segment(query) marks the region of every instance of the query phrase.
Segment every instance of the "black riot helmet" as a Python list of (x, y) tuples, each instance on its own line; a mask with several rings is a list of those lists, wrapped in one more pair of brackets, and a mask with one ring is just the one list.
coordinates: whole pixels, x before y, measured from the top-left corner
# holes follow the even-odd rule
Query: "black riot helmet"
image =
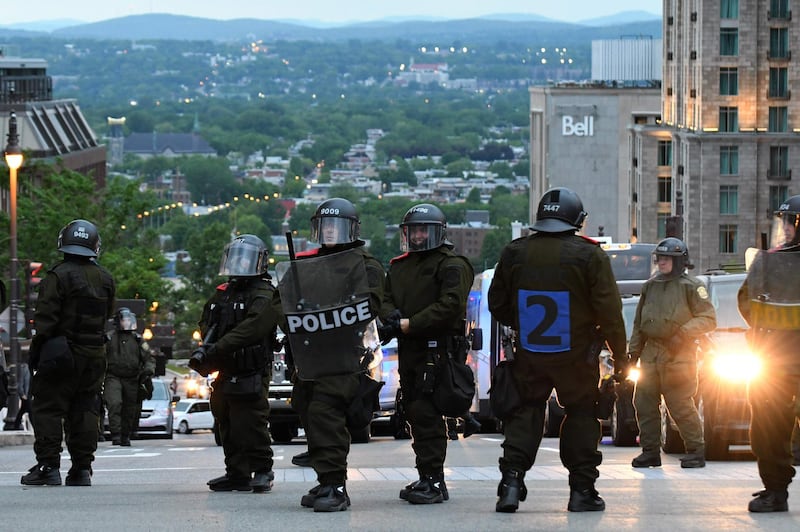
[(669, 237), (660, 241), (653, 252), (655, 263), (660, 256), (667, 256), (672, 257), (672, 269), (669, 275), (659, 275), (663, 279), (670, 279), (678, 277), (684, 273), (685, 269), (692, 269), (693, 265), (690, 264), (689, 259), (688, 248), (682, 240), (674, 237)]
[(120, 307), (114, 315), (114, 324), (117, 331), (124, 332), (137, 331), (137, 319), (135, 314), (127, 307)]
[(268, 251), (266, 246), (260, 238), (251, 234), (244, 234), (237, 237), (224, 248), (219, 271), (219, 275), (233, 277), (263, 275), (268, 269)]
[(774, 213), (775, 217), (773, 224), (772, 232), (773, 238), (772, 242), (775, 247), (790, 247), (800, 245), (800, 203), (800, 195), (795, 195), (785, 200)]
[(358, 239), (360, 223), (355, 206), (348, 200), (341, 198), (331, 198), (321, 203), (311, 218), (311, 240), (323, 245), (329, 246), (354, 242)]
[(581, 228), (587, 215), (583, 208), (582, 202), (578, 195), (570, 189), (563, 187), (557, 187), (546, 191), (540, 200), (537, 211), (536, 221), (531, 228), (536, 231), (552, 233), (575, 231)]
[(100, 237), (97, 229), (95, 225), (87, 220), (77, 219), (70, 222), (59, 231), (57, 246), (58, 251), (68, 254), (86, 257), (97, 257), (100, 252)]
[(437, 206), (430, 204), (419, 204), (408, 210), (400, 225), (400, 246), (402, 252), (408, 252), (423, 251), (437, 248), (445, 243), (446, 235), (446, 218), (444, 214)]

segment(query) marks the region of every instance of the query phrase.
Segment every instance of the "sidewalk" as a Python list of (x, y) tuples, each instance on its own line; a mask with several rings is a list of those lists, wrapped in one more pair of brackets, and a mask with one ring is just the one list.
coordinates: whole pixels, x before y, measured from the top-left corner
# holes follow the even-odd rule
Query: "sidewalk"
[(26, 430), (18, 431), (6, 431), (2, 430), (7, 413), (7, 409), (3, 407), (0, 411), (0, 447), (15, 445), (32, 445), (34, 441), (34, 435), (32, 429), (27, 421), (24, 417)]

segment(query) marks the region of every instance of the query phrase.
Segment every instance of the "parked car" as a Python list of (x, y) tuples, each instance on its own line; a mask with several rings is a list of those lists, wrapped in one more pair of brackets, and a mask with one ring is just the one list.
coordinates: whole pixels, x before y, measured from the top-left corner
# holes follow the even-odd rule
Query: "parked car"
[(187, 399), (178, 401), (173, 410), (173, 430), (183, 434), (188, 434), (195, 430), (205, 429), (212, 430), (214, 426), (214, 419), (211, 410), (210, 401), (206, 399)]
[(170, 391), (168, 382), (160, 379), (153, 379), (153, 391), (152, 398), (143, 401), (140, 416), (138, 432), (139, 436), (146, 434), (172, 439), (173, 435), (173, 410), (172, 406), (173, 398)]
[[(729, 445), (749, 445), (750, 410), (747, 400), (747, 387), (749, 382), (760, 377), (760, 360), (748, 347), (746, 333), (749, 327), (738, 312), (737, 293), (746, 277), (745, 273), (728, 274), (723, 271), (696, 276), (704, 283), (717, 314), (717, 329), (698, 345), (698, 390), (695, 400), (704, 425), (705, 451), (707, 460), (723, 460), (729, 458)], [(662, 424), (662, 442), (665, 452), (684, 453), (684, 444), (673, 421), (664, 412)]]
[[(615, 446), (637, 446), (638, 426), (633, 405), (634, 380), (629, 380), (615, 386), (617, 396), (611, 416), (608, 420), (601, 420), (603, 433), (611, 436), (612, 442)], [(557, 437), (564, 417), (564, 409), (558, 402), (555, 390), (547, 403), (545, 415), (545, 437)], [(626, 337), (630, 338), (639, 297), (624, 295), (622, 299), (622, 309), (626, 332)], [(599, 356), (600, 380), (612, 375), (614, 371), (611, 353), (603, 348)]]

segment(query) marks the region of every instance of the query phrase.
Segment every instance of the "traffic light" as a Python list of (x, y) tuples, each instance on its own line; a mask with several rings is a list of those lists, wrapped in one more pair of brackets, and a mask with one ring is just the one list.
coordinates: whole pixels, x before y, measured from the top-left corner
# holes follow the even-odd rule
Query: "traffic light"
[(26, 266), (25, 271), (26, 277), (25, 314), (26, 324), (29, 335), (33, 336), (33, 320), (36, 302), (38, 295), (38, 286), (41, 280), (40, 274), (43, 263), (30, 261)]

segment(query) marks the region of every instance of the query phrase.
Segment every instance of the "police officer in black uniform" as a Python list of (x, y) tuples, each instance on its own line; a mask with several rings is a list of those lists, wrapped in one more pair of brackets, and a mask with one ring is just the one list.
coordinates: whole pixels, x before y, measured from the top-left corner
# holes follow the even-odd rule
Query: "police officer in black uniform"
[(103, 392), (103, 397), (108, 410), (109, 426), (113, 445), (130, 446), (131, 435), (138, 429), (140, 405), (140, 383), (145, 379), (151, 378), (155, 370), (155, 364), (148, 344), (137, 331), (137, 316), (127, 307), (120, 307), (114, 315), (114, 329), (109, 334), (106, 346), (107, 360), (107, 369)]
[(36, 333), (30, 347), (30, 366), (35, 372), (32, 383), (32, 422), (35, 434), (34, 452), (38, 463), (20, 480), (23, 485), (61, 485), (60, 461), (62, 433), (65, 437), (72, 464), (64, 482), (69, 486), (91, 486), (92, 464), (97, 445), (101, 390), (106, 367), (104, 328), (114, 309), (116, 287), (112, 275), (95, 261), (100, 251), (100, 237), (94, 223), (78, 219), (71, 222), (61, 229), (58, 238), (58, 250), (64, 254), (63, 261), (52, 267), (40, 284), (34, 320)]
[(467, 259), (455, 253), (452, 244), (446, 240), (446, 218), (439, 208), (431, 204), (419, 204), (408, 210), (400, 226), (402, 255), (391, 260), (381, 314), (384, 318), (382, 339), (396, 335), (398, 339), (398, 368), (405, 411), (410, 425), (419, 479), (400, 490), (400, 498), (414, 504), (441, 503), (449, 499), (443, 471), (448, 438), (445, 420), (430, 398), (435, 384), (435, 361), (453, 352), (463, 361), (466, 355), (465, 328), (466, 304), (474, 276), (473, 268)]
[(268, 250), (260, 237), (244, 233), (225, 246), (218, 275), (228, 276), (228, 281), (218, 286), (214, 295), (206, 302), (199, 325), (202, 335), (209, 340), (192, 354), (190, 366), (204, 376), (215, 370), (219, 370), (211, 397), (211, 410), (218, 424), (225, 459), (226, 473), (222, 476), (209, 480), (207, 484), (212, 491), (266, 492), (271, 490), (273, 482), (273, 454), (268, 428), (269, 405), (268, 390), (271, 374), (271, 360), (277, 326), (281, 318), (278, 291), (273, 287), (268, 274)]
[(513, 374), (523, 405), (503, 420), (505, 431), (504, 452), (499, 462), (502, 479), (499, 485), (496, 512), (514, 512), (528, 494), (523, 480), (526, 471), (532, 467), (542, 438), (546, 403), (554, 387), (566, 415), (561, 427), (560, 454), (563, 465), (569, 470), (570, 497), (567, 510), (576, 512), (605, 510), (605, 504), (594, 487), (602, 457), (597, 447), (601, 436), (601, 427), (595, 411), (598, 394), (599, 370), (597, 354), (591, 347), (598, 324), (615, 357), (615, 372), (623, 375), (627, 365), (626, 340), (620, 297), (608, 257), (596, 242), (574, 234), (582, 227), (586, 214), (577, 193), (565, 188), (554, 188), (546, 192), (540, 200), (532, 235), (515, 240), (504, 248), (488, 293), (490, 311), (499, 322), (513, 328), (517, 334), (516, 353)]
[(761, 358), (764, 366), (762, 378), (751, 381), (748, 388), (748, 397), (751, 408), (750, 440), (764, 489), (756, 493), (748, 505), (749, 512), (788, 512), (788, 486), (795, 474), (791, 449), (792, 432), (796, 422), (797, 406), (800, 399), (800, 355), (797, 350), (800, 343), (800, 286), (797, 275), (800, 270), (800, 194), (787, 199), (774, 214), (773, 248), (759, 253), (751, 266), (746, 279), (738, 293), (738, 310), (751, 327), (749, 342)]
[[(350, 372), (342, 374), (331, 374), (309, 380), (295, 379), (292, 395), (293, 408), (298, 412), (306, 433), (310, 464), (317, 474), (318, 484), (301, 498), (301, 505), (317, 512), (346, 511), (351, 502), (346, 490), (347, 462), (351, 441), (350, 433), (346, 423), (346, 409), (355, 399), (360, 375)], [(344, 198), (331, 198), (321, 203), (311, 219), (311, 240), (319, 243), (322, 247), (298, 254), (297, 259), (301, 260), (348, 251), (357, 253), (362, 256), (367, 278), (369, 305), (372, 315), (377, 316), (383, 295), (385, 273), (380, 263), (364, 249), (365, 242), (359, 238), (360, 221), (355, 206)], [(309, 284), (304, 289), (314, 285), (314, 279), (305, 279)], [(334, 350), (340, 346), (330, 346)]]

